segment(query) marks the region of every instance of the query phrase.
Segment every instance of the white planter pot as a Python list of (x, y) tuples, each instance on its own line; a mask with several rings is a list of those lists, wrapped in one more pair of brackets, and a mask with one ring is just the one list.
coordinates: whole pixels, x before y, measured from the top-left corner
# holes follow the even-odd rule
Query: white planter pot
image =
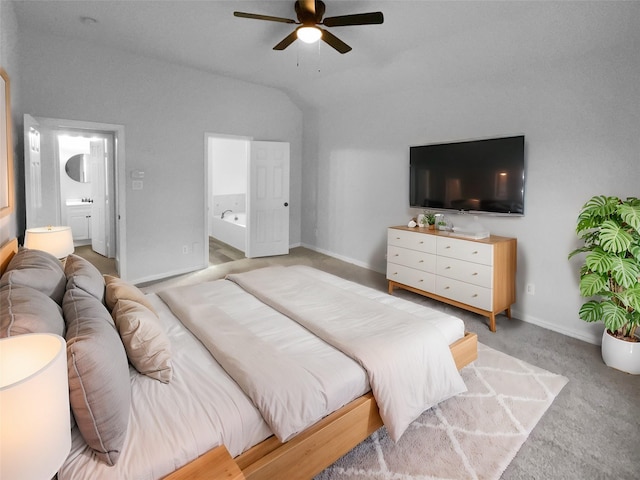
[(634, 375), (640, 374), (640, 342), (628, 342), (614, 337), (608, 334), (606, 328), (603, 333), (601, 350), (604, 363), (608, 366)]

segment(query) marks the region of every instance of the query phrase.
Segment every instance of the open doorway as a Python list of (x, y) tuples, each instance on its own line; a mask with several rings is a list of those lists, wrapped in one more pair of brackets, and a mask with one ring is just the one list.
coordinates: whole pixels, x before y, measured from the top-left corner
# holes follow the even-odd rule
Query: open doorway
[(245, 257), (247, 234), (247, 207), (248, 161), (250, 138), (210, 135), (207, 140), (208, 174), (208, 193), (207, 203), (208, 219), (207, 223), (210, 249), (209, 263), (220, 263)]
[(241, 252), (249, 258), (287, 254), (289, 250), (289, 142), (252, 141), (252, 138), (205, 133), (205, 169), (206, 175), (205, 202), (207, 242), (211, 237)]
[(124, 166), (124, 126), (39, 117), (24, 114), (26, 223), (28, 228), (50, 225), (69, 225), (72, 229), (75, 246), (79, 255), (87, 249), (110, 262), (121, 277), (126, 278), (124, 215), (124, 190), (118, 188), (119, 181), (123, 186)]
[(95, 253), (107, 258), (115, 258), (115, 212), (113, 199), (115, 195), (115, 172), (113, 152), (113, 135), (108, 133), (68, 130), (60, 130), (56, 132), (60, 186), (61, 224), (71, 226), (75, 247), (89, 245)]

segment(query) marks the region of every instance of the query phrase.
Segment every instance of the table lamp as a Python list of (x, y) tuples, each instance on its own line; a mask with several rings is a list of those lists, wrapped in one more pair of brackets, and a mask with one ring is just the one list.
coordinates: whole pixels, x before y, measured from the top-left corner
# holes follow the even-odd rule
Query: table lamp
[(24, 245), (26, 248), (45, 251), (60, 259), (66, 258), (70, 254), (74, 252), (74, 248), (72, 232), (70, 226), (49, 226), (47, 227), (39, 227), (27, 229), (25, 233), (25, 240)]
[(68, 387), (66, 344), (64, 339), (54, 334), (27, 334), (0, 339), (0, 478), (15, 480), (50, 480), (56, 473), (69, 453), (71, 445), (69, 396)]

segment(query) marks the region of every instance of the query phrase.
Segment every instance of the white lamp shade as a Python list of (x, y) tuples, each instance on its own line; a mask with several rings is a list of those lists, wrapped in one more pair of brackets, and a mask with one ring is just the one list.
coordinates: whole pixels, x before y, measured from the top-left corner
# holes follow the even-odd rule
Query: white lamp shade
[(40, 227), (27, 229), (25, 235), (25, 241), (24, 246), (27, 248), (45, 251), (60, 259), (64, 258), (74, 252), (74, 248), (72, 232), (70, 226), (51, 226), (47, 227)]
[(304, 26), (298, 28), (296, 32), (298, 39), (306, 43), (310, 44), (315, 42), (319, 40), (322, 36), (322, 31), (315, 27), (311, 26), (307, 27), (308, 26)]
[(64, 338), (51, 334), (25, 334), (0, 340), (0, 478), (16, 480), (50, 480), (58, 470), (70, 451), (71, 443), (66, 344)]

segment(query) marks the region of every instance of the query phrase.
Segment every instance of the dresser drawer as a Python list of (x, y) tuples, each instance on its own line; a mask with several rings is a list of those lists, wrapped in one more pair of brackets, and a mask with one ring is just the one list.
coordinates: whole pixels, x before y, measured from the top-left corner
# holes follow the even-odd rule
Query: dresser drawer
[(493, 270), (491, 266), (461, 260), (442, 256), (438, 256), (436, 262), (436, 274), (453, 279), (462, 281), (487, 288), (492, 288)]
[(452, 279), (438, 276), (436, 280), (435, 294), (469, 305), (485, 310), (492, 311), (492, 290), (487, 288), (482, 287), (468, 283)]
[(391, 245), (389, 245), (387, 252), (387, 261), (392, 263), (406, 266), (431, 273), (435, 273), (436, 269), (436, 256), (432, 254), (419, 251)]
[(392, 245), (428, 253), (436, 254), (436, 241), (437, 237), (428, 234), (392, 229), (388, 229), (388, 245)]
[(437, 237), (437, 255), (463, 260), (486, 265), (493, 265), (493, 245), (447, 237)]
[(422, 290), (431, 292), (435, 292), (435, 274), (397, 264), (387, 263), (387, 279)]

